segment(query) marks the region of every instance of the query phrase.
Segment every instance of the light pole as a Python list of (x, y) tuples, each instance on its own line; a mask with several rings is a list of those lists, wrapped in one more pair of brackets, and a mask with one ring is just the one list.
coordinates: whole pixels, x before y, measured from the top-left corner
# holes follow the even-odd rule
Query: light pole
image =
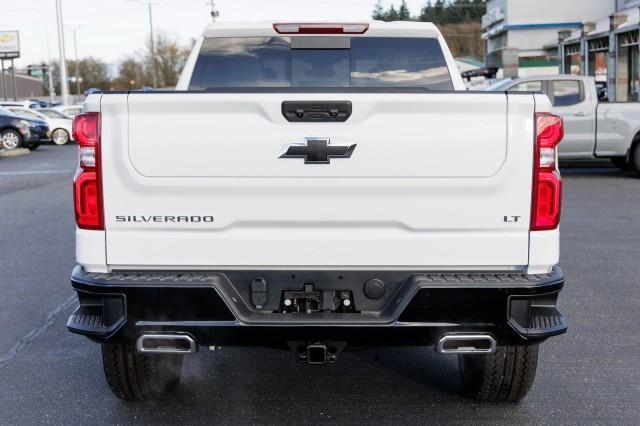
[(85, 27), (88, 25), (77, 25), (73, 26), (66, 27), (72, 30), (73, 34), (74, 45), (75, 65), (75, 73), (76, 91), (76, 95), (80, 95), (80, 80), (79, 61), (77, 45), (77, 30), (83, 27)]
[(210, 0), (206, 3), (205, 4), (210, 6), (211, 9), (210, 14), (212, 18), (212, 22), (216, 23), (216, 19), (219, 15), (219, 11), (216, 10), (215, 6), (215, 2), (214, 0)]
[(44, 26), (45, 37), (45, 41), (47, 53), (47, 63), (48, 85), (49, 97), (50, 103), (54, 103), (55, 91), (53, 82), (51, 54), (50, 45), (48, 25), (47, 19), (45, 15), (40, 10), (34, 9), (13, 9), (8, 12), (27, 12), (34, 13), (42, 18)]
[[(148, 12), (150, 32), (150, 45), (152, 65), (152, 72), (153, 88), (157, 87), (157, 73), (156, 69), (155, 48), (154, 38), (153, 23), (152, 6), (159, 4), (161, 0), (138, 0), (139, 3), (148, 7)], [(130, 1), (137, 1), (135, 0), (127, 0)]]
[(59, 47), (59, 52), (60, 60), (59, 58), (60, 78), (62, 101), (63, 105), (68, 105), (69, 101), (69, 90), (67, 76), (65, 53), (64, 29), (61, 0), (55, 0), (56, 2), (57, 27)]

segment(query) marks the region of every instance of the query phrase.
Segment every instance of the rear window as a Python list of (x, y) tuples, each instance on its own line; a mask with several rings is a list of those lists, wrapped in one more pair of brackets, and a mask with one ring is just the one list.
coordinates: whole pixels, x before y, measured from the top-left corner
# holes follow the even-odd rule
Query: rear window
[(249, 37), (245, 38), (208, 38), (204, 40), (190, 83), (190, 90), (214, 90), (218, 88), (297, 88), (301, 87), (326, 88), (343, 88), (410, 87), (434, 90), (453, 90), (453, 85), (441, 48), (436, 38), (314, 37)]

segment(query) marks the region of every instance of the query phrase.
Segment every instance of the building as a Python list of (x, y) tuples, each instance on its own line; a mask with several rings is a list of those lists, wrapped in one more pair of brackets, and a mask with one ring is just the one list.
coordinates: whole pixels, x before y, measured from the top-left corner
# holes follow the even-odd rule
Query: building
[(559, 73), (594, 76), (599, 86), (606, 89), (609, 100), (621, 102), (640, 101), (640, 0), (538, 0), (534, 1), (512, 0), (487, 0), (487, 14), (483, 18), (484, 37), (487, 42), (486, 66), (502, 67), (504, 77), (520, 76), (536, 74)]
[[(549, 41), (558, 40), (558, 32), (570, 33), (581, 30), (585, 22), (594, 22), (603, 16), (609, 16), (616, 6), (614, 0), (487, 0), (487, 13), (482, 18), (483, 37), (487, 42), (486, 66), (502, 68), (505, 76), (526, 75), (557, 72), (560, 60), (556, 54), (549, 55), (550, 48)], [(624, 0), (618, 0), (620, 4)]]
[(640, 100), (640, 55), (639, 46), (640, 10), (640, 0), (617, 0), (614, 4), (610, 13), (592, 21), (585, 21), (581, 28), (559, 34), (555, 43), (551, 42), (547, 46), (551, 55), (555, 52), (560, 62), (560, 72), (594, 76), (599, 84), (607, 87), (608, 96), (610, 101), (628, 102)]
[[(16, 73), (16, 79), (17, 99), (22, 99), (40, 97), (44, 95), (44, 87), (42, 79), (29, 76), (24, 74)], [(2, 77), (0, 73), (0, 100), (14, 100), (14, 88), (12, 76), (9, 72), (5, 72), (4, 79), (4, 85)]]

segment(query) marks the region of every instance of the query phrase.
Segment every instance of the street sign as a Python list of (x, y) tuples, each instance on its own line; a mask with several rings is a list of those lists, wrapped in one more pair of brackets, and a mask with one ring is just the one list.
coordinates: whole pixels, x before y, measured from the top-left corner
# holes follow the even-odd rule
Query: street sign
[(0, 58), (5, 59), (14, 59), (20, 57), (19, 35), (18, 31), (0, 31)]

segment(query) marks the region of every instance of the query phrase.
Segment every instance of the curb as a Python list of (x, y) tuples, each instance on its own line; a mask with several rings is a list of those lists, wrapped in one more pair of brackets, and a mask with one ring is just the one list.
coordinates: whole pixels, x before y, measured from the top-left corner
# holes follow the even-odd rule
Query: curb
[(0, 157), (13, 157), (30, 154), (31, 152), (29, 149), (25, 148), (18, 148), (8, 151), (4, 150), (0, 150)]

